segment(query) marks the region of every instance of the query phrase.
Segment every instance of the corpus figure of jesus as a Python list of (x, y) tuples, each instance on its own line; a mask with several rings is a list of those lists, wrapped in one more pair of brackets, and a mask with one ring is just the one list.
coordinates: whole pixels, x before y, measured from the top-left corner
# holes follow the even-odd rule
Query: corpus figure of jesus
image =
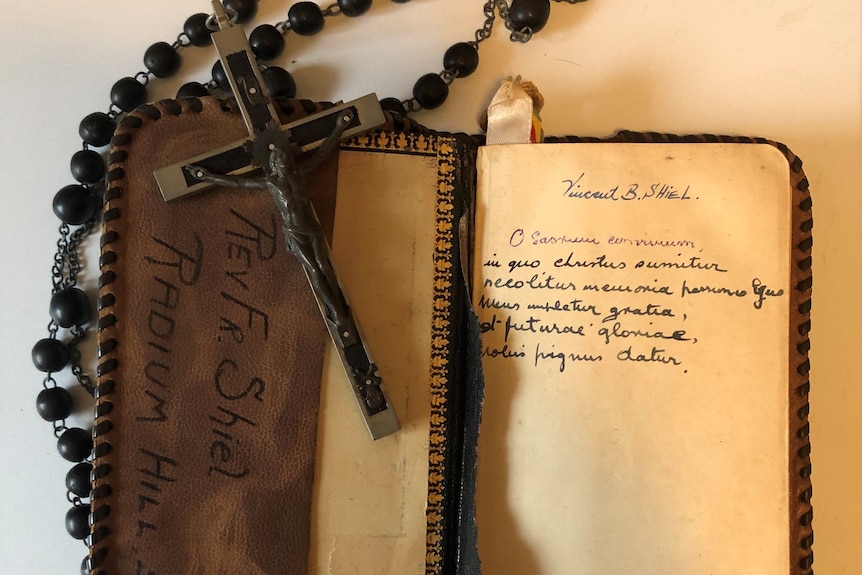
[(354, 330), (348, 328), (348, 309), (331, 263), (325, 237), (310, 200), (308, 188), (305, 177), (320, 164), (336, 148), (341, 135), (352, 120), (355, 114), (352, 110), (345, 110), (338, 118), (333, 130), (311, 157), (302, 163), (297, 162), (295, 146), (290, 143), (289, 136), (275, 129), (270, 129), (260, 133), (252, 143), (255, 156), (262, 168), (263, 174), (258, 176), (238, 176), (214, 174), (199, 166), (186, 166), (189, 173), (199, 180), (227, 187), (269, 191), (283, 217), (283, 227), (287, 248), (300, 262), (327, 316), (342, 336), (350, 338)]

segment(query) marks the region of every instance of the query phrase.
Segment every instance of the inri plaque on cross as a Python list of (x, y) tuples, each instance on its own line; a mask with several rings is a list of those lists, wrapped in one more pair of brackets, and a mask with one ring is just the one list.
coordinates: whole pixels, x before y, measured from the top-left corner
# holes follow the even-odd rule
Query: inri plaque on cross
[[(377, 97), (371, 95), (337, 106), (294, 123), (282, 125), (262, 79), (257, 63), (241, 27), (232, 25), (220, 0), (212, 0), (218, 29), (211, 35), (249, 133), (248, 138), (157, 170), (155, 176), (166, 202), (218, 185), (269, 191), (284, 219), (283, 229), (288, 250), (298, 258), (308, 279), (335, 347), (341, 359), (368, 429), (375, 440), (398, 430), (400, 426), (375, 364), (361, 334), (329, 257), (329, 249), (309, 198), (305, 178), (338, 144), (339, 140), (377, 127), (385, 121)], [(317, 148), (314, 154), (302, 163), (297, 162), (297, 154)]]

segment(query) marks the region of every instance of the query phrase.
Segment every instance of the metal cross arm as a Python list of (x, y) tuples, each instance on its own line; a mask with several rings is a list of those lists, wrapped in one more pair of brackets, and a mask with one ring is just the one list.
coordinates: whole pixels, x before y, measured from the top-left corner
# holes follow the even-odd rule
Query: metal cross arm
[[(200, 155), (188, 158), (155, 171), (155, 178), (165, 200), (170, 201), (213, 187), (213, 184), (199, 180), (183, 169), (187, 166), (192, 165), (203, 167), (213, 173), (225, 175), (241, 175), (250, 173), (260, 168), (251, 156), (247, 146), (251, 139), (247, 139), (234, 142)], [(383, 124), (385, 120), (377, 98), (373, 93), (358, 99), (339, 105), (289, 124), (279, 124), (277, 129), (286, 135), (300, 152), (308, 151), (321, 145), (333, 130), (340, 114), (345, 110), (353, 110), (355, 117), (343, 132), (342, 137), (347, 138), (371, 130)]]
[[(157, 170), (155, 176), (165, 200), (169, 201), (215, 186), (269, 190), (284, 220), (283, 229), (287, 248), (300, 262), (315, 296), (325, 323), (350, 381), (350, 385), (370, 434), (376, 439), (397, 431), (400, 427), (393, 408), (330, 259), (329, 248), (310, 200), (305, 178), (338, 144), (339, 140), (377, 127), (385, 121), (377, 98), (373, 94), (286, 125), (281, 125), (242, 28), (231, 25), (220, 0), (212, 0), (219, 29), (211, 34), (249, 133), (248, 138)], [(316, 148), (312, 157), (299, 162), (299, 154)]]

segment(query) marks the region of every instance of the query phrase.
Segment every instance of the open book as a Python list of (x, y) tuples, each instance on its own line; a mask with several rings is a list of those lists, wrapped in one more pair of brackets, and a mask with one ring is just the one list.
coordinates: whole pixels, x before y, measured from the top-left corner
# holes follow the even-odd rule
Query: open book
[[(151, 177), (153, 170), (242, 133), (240, 117), (214, 102), (192, 99), (143, 107), (123, 122), (115, 138), (101, 264), (99, 401), (97, 411), (91, 554), (94, 573), (292, 573), (298, 575), (529, 575), (647, 573), (808, 573), (811, 566), (811, 518), (807, 423), (807, 351), (811, 235), (810, 202), (800, 162), (784, 147), (762, 141), (621, 133), (612, 141), (481, 147), (475, 138), (437, 134), (390, 116), (387, 129), (349, 140), (312, 182), (318, 214), (331, 237), (332, 257), (400, 420), (400, 433), (371, 442), (296, 262), (282, 247), (276, 210), (264, 193), (218, 189), (165, 206)], [(311, 110), (309, 103), (289, 103), (284, 112), (293, 118)]]

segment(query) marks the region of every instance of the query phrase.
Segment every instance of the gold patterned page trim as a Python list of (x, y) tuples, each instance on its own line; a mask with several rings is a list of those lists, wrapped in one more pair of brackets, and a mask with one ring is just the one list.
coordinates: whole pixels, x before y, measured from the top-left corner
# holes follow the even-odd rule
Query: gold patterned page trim
[(309, 575), (344, 573), (394, 575), (423, 572), (438, 575), (442, 573), (446, 446), (447, 382), (449, 363), (448, 327), (451, 316), (454, 207), (453, 200), (453, 141), (431, 135), (379, 132), (350, 140), (339, 157), (339, 186), (332, 256), (402, 424), (401, 432), (371, 443), (364, 430), (333, 353), (327, 356), (322, 393)]

